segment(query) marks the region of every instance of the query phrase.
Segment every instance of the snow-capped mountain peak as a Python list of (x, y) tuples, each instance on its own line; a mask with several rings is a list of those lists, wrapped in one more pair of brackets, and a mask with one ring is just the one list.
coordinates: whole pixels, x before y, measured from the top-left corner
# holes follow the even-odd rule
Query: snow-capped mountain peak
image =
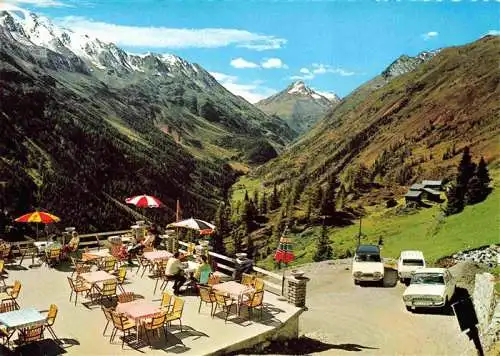
[[(180, 57), (170, 54), (154, 54), (150, 53), (142, 55), (131, 54), (124, 51), (113, 43), (108, 43), (81, 33), (77, 33), (69, 29), (58, 26), (47, 18), (14, 6), (7, 7), (0, 6), (0, 31), (4, 30), (8, 35), (18, 42), (29, 47), (37, 46), (70, 58), (74, 61), (81, 62), (78, 68), (85, 67), (85, 62), (88, 68), (83, 71), (93, 71), (92, 67), (119, 72), (131, 72), (135, 71), (142, 72), (148, 71), (160, 76), (174, 76), (178, 74), (193, 77), (198, 75), (199, 67), (186, 61)], [(68, 67), (64, 60), (58, 63), (62, 66), (66, 65), (66, 69), (75, 69)]]
[(314, 90), (307, 86), (303, 81), (300, 80), (293, 83), (286, 89), (286, 93), (290, 95), (295, 95), (303, 97), (309, 97), (315, 100), (324, 101), (331, 101), (336, 103), (340, 100), (338, 96), (334, 93), (320, 92)]

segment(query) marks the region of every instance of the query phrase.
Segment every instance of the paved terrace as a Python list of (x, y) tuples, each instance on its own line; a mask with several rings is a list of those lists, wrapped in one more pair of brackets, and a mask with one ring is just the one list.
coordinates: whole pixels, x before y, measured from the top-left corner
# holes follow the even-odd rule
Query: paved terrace
[[(70, 287), (66, 277), (71, 275), (72, 270), (68, 261), (54, 268), (38, 264), (32, 265), (31, 258), (27, 258), (21, 266), (7, 266), (8, 275), (7, 284), (11, 286), (16, 279), (23, 283), (18, 301), (21, 307), (34, 307), (41, 311), (48, 310), (50, 303), (56, 304), (60, 310), (53, 328), (63, 343), (59, 347), (51, 340), (45, 340), (40, 343), (42, 351), (37, 354), (53, 355), (66, 353), (72, 355), (107, 355), (130, 354), (163, 355), (167, 353), (186, 355), (199, 355), (220, 354), (243, 349), (279, 335), (296, 335), (298, 327), (298, 318), (302, 310), (277, 299), (277, 295), (265, 291), (263, 318), (259, 321), (259, 311), (254, 312), (254, 320), (250, 321), (246, 310), (243, 306), (240, 318), (234, 313), (229, 316), (227, 323), (224, 322), (224, 315), (219, 308), (214, 318), (210, 318), (210, 306), (203, 304), (198, 314), (199, 298), (193, 294), (182, 296), (185, 302), (182, 320), (184, 331), (180, 331), (178, 321), (173, 322), (167, 333), (167, 339), (155, 337), (152, 349), (145, 341), (137, 343), (134, 338), (125, 338), (131, 343), (122, 350), (120, 332), (113, 342), (108, 341), (113, 326), (109, 326), (105, 336), (101, 335), (105, 325), (105, 318), (99, 304), (88, 307), (81, 303), (87, 300), (79, 297), (77, 305), (69, 301)], [(153, 295), (155, 280), (145, 276), (136, 275), (136, 267), (128, 268), (125, 289), (160, 305), (161, 291)], [(0, 354), (9, 355), (8, 349), (0, 349)], [(45, 330), (45, 338), (50, 339), (50, 334)], [(36, 355), (32, 350), (25, 355)], [(166, 289), (171, 291), (172, 283)]]

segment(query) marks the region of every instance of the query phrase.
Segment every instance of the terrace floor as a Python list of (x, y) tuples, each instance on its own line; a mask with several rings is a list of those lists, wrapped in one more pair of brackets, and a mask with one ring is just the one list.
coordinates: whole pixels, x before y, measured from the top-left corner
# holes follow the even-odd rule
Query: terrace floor
[[(21, 307), (33, 307), (39, 310), (47, 310), (52, 303), (58, 305), (59, 311), (53, 329), (62, 342), (61, 346), (50, 340), (41, 341), (42, 352), (38, 354), (53, 355), (66, 353), (72, 355), (99, 355), (136, 354), (161, 355), (168, 353), (187, 355), (197, 355), (218, 354), (232, 345), (241, 343), (248, 347), (250, 341), (262, 340), (263, 335), (283, 326), (287, 320), (298, 317), (302, 310), (280, 300), (274, 294), (266, 292), (264, 296), (264, 310), (262, 320), (259, 320), (259, 312), (254, 313), (254, 320), (249, 322), (246, 308), (242, 308), (241, 318), (232, 313), (225, 324), (224, 315), (219, 309), (214, 318), (210, 318), (210, 306), (201, 305), (201, 313), (198, 314), (199, 298), (192, 293), (181, 297), (185, 300), (184, 312), (182, 318), (183, 328), (181, 332), (176, 320), (168, 330), (166, 342), (163, 336), (152, 343), (152, 348), (145, 342), (136, 343), (135, 338), (126, 338), (132, 342), (122, 350), (120, 337), (116, 337), (113, 343), (108, 342), (112, 327), (108, 327), (105, 337), (102, 333), (105, 325), (105, 318), (99, 304), (88, 307), (81, 303), (87, 299), (78, 300), (76, 307), (73, 301), (69, 302), (70, 288), (66, 277), (72, 274), (68, 263), (64, 263), (57, 267), (53, 268), (38, 264), (31, 266), (32, 260), (24, 261), (22, 266), (7, 266), (8, 275), (7, 284), (11, 286), (16, 279), (23, 283), (18, 301)], [(125, 290), (139, 295), (151, 302), (160, 303), (161, 291), (153, 295), (155, 281), (145, 274), (143, 278), (136, 274), (136, 268), (128, 269)], [(9, 354), (8, 350), (0, 348), (0, 355)], [(50, 334), (45, 331), (45, 338), (50, 339)], [(32, 350), (25, 354), (35, 355)], [(166, 288), (171, 291), (171, 284)]]

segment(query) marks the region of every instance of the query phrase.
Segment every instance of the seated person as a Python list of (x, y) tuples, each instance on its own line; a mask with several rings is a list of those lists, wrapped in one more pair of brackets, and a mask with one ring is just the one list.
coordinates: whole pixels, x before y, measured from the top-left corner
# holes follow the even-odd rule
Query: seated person
[(177, 295), (180, 293), (180, 288), (186, 281), (183, 270), (182, 271), (181, 258), (182, 258), (179, 252), (175, 252), (173, 257), (168, 260), (166, 267), (166, 275), (174, 280), (174, 287), (173, 285), (174, 294)]
[(200, 261), (200, 265), (196, 270), (194, 274), (194, 280), (199, 283), (202, 284), (208, 284), (209, 275), (213, 272), (212, 271), (211, 267), (208, 263), (208, 259), (206, 255), (201, 255)]
[(127, 249), (128, 255), (128, 261), (131, 265), (132, 263), (132, 257), (141, 251), (145, 248), (145, 241), (146, 241), (143, 236), (139, 238), (135, 239), (135, 243), (133, 242), (129, 245)]
[(73, 235), (72, 236), (70, 240), (67, 244), (63, 246), (63, 253), (66, 254), (71, 252), (75, 252), (78, 248), (78, 247), (80, 240), (80, 239), (76, 231), (73, 231), (71, 235)]

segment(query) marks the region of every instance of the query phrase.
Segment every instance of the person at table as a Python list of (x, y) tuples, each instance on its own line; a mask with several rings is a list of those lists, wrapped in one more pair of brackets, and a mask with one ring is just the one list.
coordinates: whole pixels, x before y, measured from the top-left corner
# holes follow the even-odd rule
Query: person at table
[[(208, 264), (208, 259), (206, 255), (201, 255), (201, 257), (198, 261), (200, 264), (196, 270), (194, 274), (194, 280), (198, 283), (204, 284), (208, 284), (208, 278), (205, 276), (209, 276), (212, 271), (210, 264)], [(204, 279), (206, 278), (206, 280), (201, 280), (200, 279), (203, 274)]]
[(182, 267), (182, 263), (180, 258), (180, 254), (178, 251), (174, 253), (173, 257), (168, 260), (166, 267), (166, 275), (174, 280), (174, 284), (173, 288), (175, 296), (180, 294), (180, 288), (186, 281)]

